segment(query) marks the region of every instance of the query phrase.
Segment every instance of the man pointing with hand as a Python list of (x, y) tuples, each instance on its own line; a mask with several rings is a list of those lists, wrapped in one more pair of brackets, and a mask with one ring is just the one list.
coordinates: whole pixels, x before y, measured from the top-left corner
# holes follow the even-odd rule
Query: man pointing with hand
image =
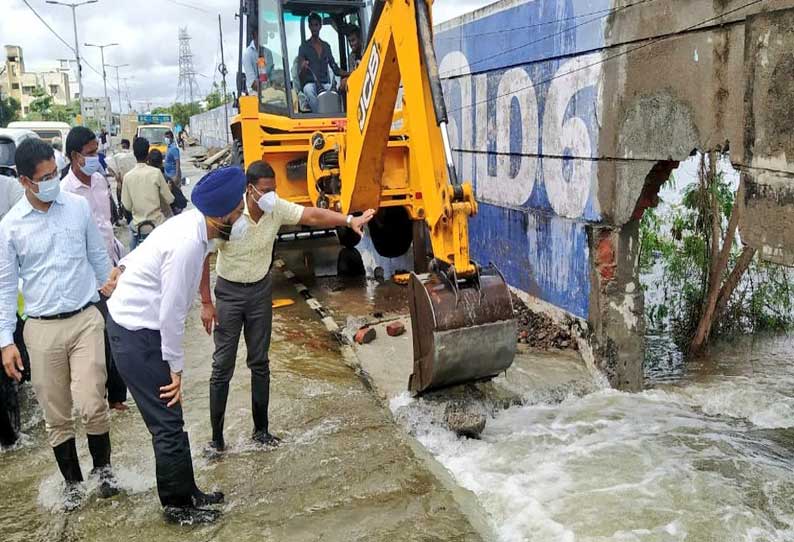
[(268, 352), (270, 343), (272, 320), (272, 284), (270, 271), (274, 242), (282, 225), (303, 225), (325, 228), (348, 226), (362, 236), (364, 227), (376, 213), (371, 209), (356, 217), (318, 208), (301, 206), (277, 197), (275, 172), (265, 161), (256, 161), (249, 166), (246, 175), (245, 207), (242, 218), (235, 226), (235, 238), (219, 245), (216, 269), (218, 276), (215, 289), (217, 308), (213, 305), (210, 291), (209, 264), (206, 260), (200, 288), (202, 303), (201, 317), (207, 333), (211, 333), (213, 322), (215, 347), (210, 384), (210, 413), (212, 429), (212, 440), (209, 445), (211, 453), (222, 452), (225, 448), (223, 429), (229, 386), (234, 370), (240, 334), (244, 333), (247, 350), (247, 364), (251, 372), (252, 408), (254, 428), (252, 437), (254, 441), (265, 446), (277, 446), (280, 440), (269, 432), (268, 416), (270, 375)]

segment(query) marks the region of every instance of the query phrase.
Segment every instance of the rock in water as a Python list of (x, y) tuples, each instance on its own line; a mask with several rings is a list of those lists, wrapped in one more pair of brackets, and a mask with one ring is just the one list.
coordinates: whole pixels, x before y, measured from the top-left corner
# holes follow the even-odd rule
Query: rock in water
[(449, 402), (445, 410), (444, 419), (449, 429), (458, 435), (470, 438), (478, 438), (484, 429), (486, 424), (486, 412), (480, 403), (471, 401), (458, 400)]

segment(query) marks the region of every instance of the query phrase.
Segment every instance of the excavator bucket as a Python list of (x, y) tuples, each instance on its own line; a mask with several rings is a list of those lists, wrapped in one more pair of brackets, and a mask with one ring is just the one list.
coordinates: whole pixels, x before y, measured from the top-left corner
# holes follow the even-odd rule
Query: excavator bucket
[(507, 369), (512, 363), (516, 352), (517, 324), (514, 317), (511, 296), (505, 280), (493, 265), (480, 271), (478, 278), (463, 283), (452, 274), (437, 272), (419, 275), (412, 273), (409, 285), (409, 301), (413, 336), (414, 368), (409, 381), (409, 390), (416, 394), (453, 385), (490, 379)]

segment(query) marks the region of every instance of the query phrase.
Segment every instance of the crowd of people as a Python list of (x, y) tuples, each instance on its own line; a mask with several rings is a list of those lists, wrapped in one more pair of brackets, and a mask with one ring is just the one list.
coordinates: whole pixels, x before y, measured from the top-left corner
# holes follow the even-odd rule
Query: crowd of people
[[(101, 139), (88, 129), (77, 126), (69, 132), (60, 158), (54, 145), (32, 137), (22, 142), (15, 152), (18, 179), (0, 186), (0, 345), (5, 376), (19, 382), (28, 371), (45, 420), (47, 438), (64, 481), (64, 510), (79, 508), (85, 493), (72, 410), (81, 417), (100, 498), (123, 498), (123, 489), (114, 475), (111, 460), (111, 409), (127, 411), (128, 392), (152, 437), (158, 494), (167, 520), (179, 523), (212, 522), (221, 514), (209, 506), (224, 502), (223, 492), (205, 493), (197, 487), (183, 418), (181, 389), (185, 357), (185, 322), (197, 290), (202, 296), (201, 320), (215, 342), (209, 386), (212, 439), (206, 450), (221, 458), (227, 452), (223, 433), (226, 403), (240, 337), (244, 335), (251, 377), (253, 440), (267, 450), (282, 443), (271, 431), (268, 416), (270, 389), (269, 350), (272, 320), (272, 252), (280, 226), (300, 224), (324, 228), (348, 226), (360, 234), (375, 212), (371, 209), (357, 217), (323, 209), (301, 206), (277, 197), (277, 173), (264, 161), (253, 161), (246, 171), (233, 165), (206, 174), (191, 190), (192, 209), (181, 191), (181, 165), (172, 134), (165, 157), (151, 150), (144, 138), (121, 142), (122, 151), (105, 161)], [(217, 279), (212, 300), (209, 255), (217, 251)], [(129, 223), (131, 241), (127, 247), (115, 236), (123, 222)], [(107, 176), (117, 180), (116, 202)]]

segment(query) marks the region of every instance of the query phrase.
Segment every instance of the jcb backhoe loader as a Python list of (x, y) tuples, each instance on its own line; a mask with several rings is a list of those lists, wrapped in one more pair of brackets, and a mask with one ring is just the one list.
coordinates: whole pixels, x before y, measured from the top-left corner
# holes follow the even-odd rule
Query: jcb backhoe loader
[[(447, 131), (447, 115), (432, 41), (431, 0), (376, 0), (369, 18), (364, 3), (356, 0), (242, 0), (240, 7), (240, 63), (238, 73), (239, 113), (232, 121), (233, 154), (240, 165), (263, 159), (275, 169), (278, 196), (298, 203), (354, 213), (370, 208), (379, 209), (375, 220), (370, 223), (369, 232), (376, 250), (383, 256), (396, 257), (408, 251), (417, 231), (430, 237), (433, 255), (428, 274), (412, 274), (409, 284), (415, 366), (408, 385), (415, 394), (451, 385), (491, 378), (510, 367), (516, 351), (516, 328), (509, 289), (495, 266), (479, 267), (469, 256), (468, 219), (478, 211), (471, 184), (458, 181)], [(354, 33), (365, 45), (360, 52), (351, 50), (346, 37)], [(347, 245), (351, 240), (342, 234), (339, 241)]]

